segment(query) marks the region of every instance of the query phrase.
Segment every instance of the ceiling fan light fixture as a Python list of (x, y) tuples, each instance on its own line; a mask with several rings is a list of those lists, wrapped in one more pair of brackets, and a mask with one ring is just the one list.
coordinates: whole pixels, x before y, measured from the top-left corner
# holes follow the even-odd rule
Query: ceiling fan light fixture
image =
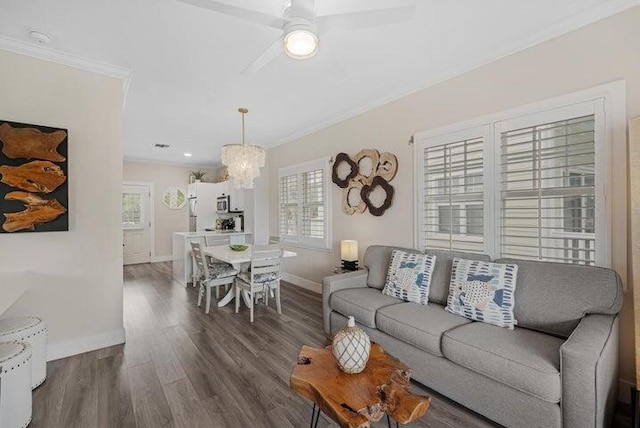
[(284, 37), (284, 49), (286, 54), (293, 59), (307, 59), (315, 56), (318, 50), (318, 36), (310, 25), (295, 25), (288, 28)]

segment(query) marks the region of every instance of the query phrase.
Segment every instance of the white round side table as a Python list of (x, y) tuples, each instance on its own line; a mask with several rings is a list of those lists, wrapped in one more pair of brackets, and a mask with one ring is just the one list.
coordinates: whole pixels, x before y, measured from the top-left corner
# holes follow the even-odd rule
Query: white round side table
[(33, 355), (31, 384), (32, 390), (45, 381), (46, 377), (46, 367), (47, 345), (48, 332), (46, 322), (40, 318), (34, 317), (20, 317), (0, 320), (0, 342), (8, 342), (12, 341), (27, 342), (31, 345)]
[(31, 365), (32, 355), (31, 346), (25, 342), (2, 342), (0, 346), (0, 427), (7, 428), (24, 428), (31, 422), (32, 414)]

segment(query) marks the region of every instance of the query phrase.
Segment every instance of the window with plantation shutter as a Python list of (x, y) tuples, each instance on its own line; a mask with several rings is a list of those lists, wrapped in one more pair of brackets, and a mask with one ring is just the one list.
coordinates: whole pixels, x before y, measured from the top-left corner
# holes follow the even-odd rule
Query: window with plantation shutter
[(297, 237), (299, 228), (298, 225), (298, 213), (299, 209), (298, 205), (298, 184), (297, 175), (280, 176), (280, 236), (286, 238)]
[[(502, 114), (496, 114), (485, 122), (478, 120), (473, 127), (450, 127), (443, 131), (435, 130), (416, 135), (416, 214), (415, 218), (416, 246), (421, 249), (432, 248), (485, 253), (494, 258), (525, 259), (611, 267), (612, 263), (614, 217), (611, 201), (612, 177), (618, 177), (619, 182), (625, 184), (624, 176), (611, 167), (612, 148), (607, 145), (607, 132), (611, 132), (611, 123), (606, 122), (604, 97), (528, 112), (523, 108)], [(619, 255), (626, 245), (616, 243)], [(617, 201), (624, 200), (624, 192), (618, 192)], [(617, 233), (617, 239), (623, 240), (623, 234)]]
[(596, 167), (595, 114), (587, 115), (502, 131), (500, 152), (501, 240), (500, 244), (502, 257), (510, 257), (594, 265), (596, 261)]
[(279, 220), (280, 236), (287, 242), (313, 247), (328, 248), (329, 244), (329, 232), (328, 215), (329, 211), (328, 184), (329, 177), (328, 168), (328, 158), (279, 169)]
[(475, 137), (443, 144), (436, 143), (423, 148), (423, 203), (424, 209), (421, 221), (423, 247), (476, 252), (484, 252), (483, 239), (483, 201), (484, 197), (483, 186), (483, 137)]

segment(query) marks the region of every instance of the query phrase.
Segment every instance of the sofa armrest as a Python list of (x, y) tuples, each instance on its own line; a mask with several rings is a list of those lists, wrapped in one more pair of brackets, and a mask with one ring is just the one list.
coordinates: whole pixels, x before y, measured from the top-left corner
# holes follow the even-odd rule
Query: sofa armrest
[(617, 392), (618, 366), (618, 335), (619, 321), (617, 315), (594, 315), (585, 316), (565, 343), (560, 347), (560, 358), (562, 389), (562, 409), (563, 427), (596, 427), (609, 426), (614, 410)]
[(323, 280), (323, 286), (322, 295), (323, 309), (324, 329), (326, 334), (330, 335), (330, 317), (331, 309), (329, 303), (330, 295), (334, 292), (340, 290), (352, 288), (358, 288), (367, 287), (367, 282), (368, 270), (361, 270), (352, 272), (324, 277)]

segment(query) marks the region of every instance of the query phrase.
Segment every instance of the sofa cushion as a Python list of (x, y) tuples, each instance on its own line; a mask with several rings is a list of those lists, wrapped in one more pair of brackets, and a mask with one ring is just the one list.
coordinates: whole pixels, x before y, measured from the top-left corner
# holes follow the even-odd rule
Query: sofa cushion
[(345, 316), (353, 316), (357, 322), (372, 328), (376, 327), (375, 321), (376, 311), (383, 307), (403, 302), (393, 297), (382, 294), (381, 290), (373, 288), (361, 288), (348, 289), (337, 291), (331, 294), (330, 299), (330, 305), (333, 310), (340, 313)]
[(420, 250), (398, 247), (375, 245), (367, 247), (365, 254), (363, 263), (368, 269), (367, 285), (374, 288), (381, 289), (385, 286), (388, 270), (391, 260), (393, 250), (400, 250), (410, 254), (415, 253), (422, 254)]
[(482, 323), (471, 323), (446, 332), (442, 340), (442, 352), (446, 358), (464, 367), (548, 402), (556, 403), (560, 401), (561, 395), (560, 362), (559, 350), (564, 341), (556, 337), (526, 329), (520, 328), (509, 330)]
[(429, 297), (429, 302), (433, 302), (444, 305), (447, 303), (452, 266), (452, 262), (454, 258), (461, 258), (471, 260), (490, 261), (490, 257), (485, 254), (468, 253), (455, 251), (455, 252), (443, 250), (427, 249), (425, 253), (436, 256), (436, 264), (432, 276)]
[(436, 260), (435, 256), (415, 253), (409, 253), (399, 250), (392, 251), (392, 258), (391, 263), (388, 269), (387, 279), (382, 293), (399, 299), (425, 305), (428, 303), (428, 296), (432, 273)]
[(568, 338), (585, 314), (615, 314), (620, 311), (623, 294), (620, 278), (614, 270), (606, 268), (558, 263), (507, 259), (500, 259), (498, 263), (514, 263), (518, 265), (518, 275), (515, 296), (515, 305), (514, 314), (520, 326)]
[(443, 356), (441, 349), (441, 337), (448, 330), (470, 323), (467, 319), (445, 312), (443, 306), (431, 303), (424, 305), (408, 302), (384, 307), (378, 310), (376, 316), (376, 325), (378, 329), (396, 338), (434, 355)]
[(503, 264), (455, 258), (453, 262), (449, 294), (447, 302), (446, 310), (460, 316), (513, 330), (516, 323), (514, 316), (514, 294), (518, 267), (514, 264)]
[[(442, 305), (446, 304), (448, 294), (452, 260), (455, 257), (474, 260), (489, 261), (490, 256), (483, 254), (446, 251), (448, 250), (427, 249), (424, 253), (436, 256), (436, 263), (432, 275), (428, 300)], [(372, 245), (367, 248), (364, 258), (364, 266), (368, 268), (367, 286), (382, 289), (385, 284), (388, 269), (391, 259), (391, 254), (394, 249), (398, 249), (406, 252), (421, 253), (419, 250), (399, 247), (376, 245)]]

